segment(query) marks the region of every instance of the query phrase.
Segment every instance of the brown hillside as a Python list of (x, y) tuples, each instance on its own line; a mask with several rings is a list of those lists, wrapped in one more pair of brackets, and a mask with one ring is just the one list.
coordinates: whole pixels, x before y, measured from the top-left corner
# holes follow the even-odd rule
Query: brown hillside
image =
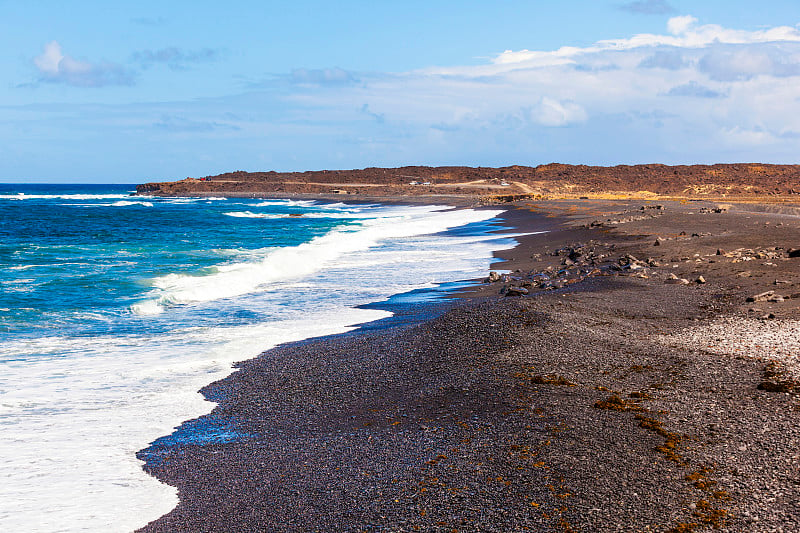
[(497, 168), (481, 167), (439, 167), (411, 166), (395, 168), (369, 168), (353, 170), (329, 170), (285, 173), (236, 171), (197, 179), (189, 178), (177, 182), (148, 183), (136, 187), (139, 194), (167, 195), (250, 194), (351, 194), (369, 196), (401, 195), (408, 196), (439, 194), (473, 196), (522, 194), (546, 197), (610, 196), (732, 198), (761, 197), (765, 196), (797, 198), (800, 193), (800, 165), (742, 164), (692, 165), (670, 166), (657, 164), (607, 167), (558, 164), (554, 163), (537, 167), (515, 166)]

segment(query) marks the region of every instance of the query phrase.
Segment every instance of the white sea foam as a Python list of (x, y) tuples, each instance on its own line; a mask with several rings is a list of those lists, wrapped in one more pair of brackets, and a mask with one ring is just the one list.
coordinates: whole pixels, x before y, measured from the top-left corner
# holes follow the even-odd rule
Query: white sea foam
[(24, 200), (47, 199), (78, 200), (91, 200), (114, 199), (130, 198), (130, 194), (31, 194), (19, 193), (17, 194), (0, 194), (0, 200)]
[(237, 296), (266, 289), (277, 282), (292, 281), (309, 275), (327, 266), (336, 259), (351, 253), (370, 249), (383, 240), (437, 233), (447, 229), (490, 219), (496, 216), (501, 211), (478, 210), (439, 210), (435, 207), (422, 206), (394, 209), (395, 216), (366, 220), (359, 226), (333, 230), (327, 234), (297, 246), (271, 250), (260, 261), (228, 264), (218, 266), (215, 273), (203, 276), (193, 276), (181, 274), (171, 274), (154, 279), (152, 283), (155, 288), (154, 297), (132, 306), (131, 310), (137, 314), (156, 314), (161, 308), (194, 302), (204, 302)]
[(1, 531), (51, 532), (62, 531), (132, 531), (172, 509), (177, 502), (176, 490), (145, 474), (134, 454), (158, 436), (169, 434), (179, 423), (207, 412), (214, 406), (197, 395), (197, 389), (230, 373), (232, 363), (284, 342), (345, 331), (349, 325), (386, 316), (386, 312), (341, 308), (335, 312), (311, 313), (302, 319), (246, 327), (198, 329), (154, 337), (145, 336), (78, 338), (50, 337), (4, 344), (0, 349), (0, 421), (4, 436), (0, 441), (0, 455), (3, 465), (3, 482), (0, 486), (0, 502), (4, 502), (0, 523)]
[(153, 203), (145, 201), (117, 201), (110, 205), (116, 207), (137, 206), (153, 207)]
[(324, 218), (351, 219), (374, 218), (377, 214), (368, 212), (307, 212), (294, 214), (282, 213), (254, 213), (250, 211), (238, 211), (236, 212), (229, 212), (223, 213), (224, 215), (237, 218), (261, 218), (266, 219), (295, 218), (318, 219)]
[(273, 200), (269, 200), (258, 203), (254, 205), (258, 207), (275, 206), (296, 206), (309, 207), (313, 206), (318, 205), (316, 201), (310, 200), (301, 200), (279, 199), (275, 199)]

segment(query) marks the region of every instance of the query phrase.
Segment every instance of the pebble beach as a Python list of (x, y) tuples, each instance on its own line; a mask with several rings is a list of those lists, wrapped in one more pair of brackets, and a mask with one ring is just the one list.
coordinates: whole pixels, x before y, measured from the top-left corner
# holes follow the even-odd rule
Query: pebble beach
[(146, 471), (179, 490), (180, 505), (140, 531), (738, 531), (797, 531), (800, 527), (800, 438), (797, 370), (800, 275), (800, 219), (791, 212), (750, 206), (565, 200), (504, 205), (507, 231), (519, 234), (546, 226), (548, 233), (517, 237), (517, 247), (495, 253), (503, 261), (453, 298), (391, 310), (404, 318), (347, 333), (283, 345), (238, 365), (238, 372), (203, 389), (203, 394), (218, 405), (205, 421), (227, 424), (246, 437), (230, 442), (147, 450), (161, 460), (147, 462)]

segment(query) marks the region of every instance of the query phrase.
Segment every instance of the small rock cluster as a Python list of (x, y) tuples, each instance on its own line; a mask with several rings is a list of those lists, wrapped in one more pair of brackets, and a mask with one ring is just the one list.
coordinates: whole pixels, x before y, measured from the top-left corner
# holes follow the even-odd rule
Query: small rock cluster
[(756, 260), (770, 260), (788, 257), (798, 257), (799, 255), (791, 255), (793, 249), (787, 250), (780, 247), (756, 250), (741, 248), (728, 252), (721, 249), (717, 250), (716, 255), (732, 259), (732, 263), (744, 262)]
[(664, 205), (644, 205), (639, 208), (635, 214), (614, 219), (609, 218), (603, 221), (597, 220), (591, 222), (585, 227), (603, 227), (612, 226), (625, 223), (653, 218), (660, 216), (664, 213)]
[(509, 296), (520, 296), (529, 294), (533, 289), (546, 290), (560, 289), (593, 276), (609, 276), (616, 275), (649, 278), (652, 268), (661, 266), (658, 262), (652, 259), (641, 260), (630, 254), (625, 254), (615, 258), (613, 254), (599, 253), (595, 243), (577, 244), (550, 252), (550, 256), (561, 257), (560, 268), (551, 265), (539, 270), (524, 272), (520, 270), (505, 275), (492, 271), (483, 283), (504, 283), (499, 293)]
[(711, 208), (705, 207), (700, 208), (699, 213), (703, 214), (708, 213), (722, 213), (726, 212), (729, 208), (722, 206), (719, 206)]
[(769, 290), (749, 297), (745, 300), (748, 302), (762, 302), (777, 303), (785, 301), (787, 299), (800, 298), (800, 293), (794, 293), (790, 295), (783, 296), (778, 294), (773, 290)]

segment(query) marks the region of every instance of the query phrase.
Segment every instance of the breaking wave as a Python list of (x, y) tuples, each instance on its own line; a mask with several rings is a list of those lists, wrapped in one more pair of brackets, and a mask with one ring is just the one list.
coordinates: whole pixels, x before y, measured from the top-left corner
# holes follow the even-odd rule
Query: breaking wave
[(152, 297), (131, 306), (132, 313), (143, 315), (157, 314), (172, 306), (197, 302), (205, 302), (267, 290), (279, 283), (299, 280), (329, 266), (350, 254), (371, 248), (386, 240), (438, 233), (448, 229), (491, 219), (502, 211), (480, 210), (445, 210), (441, 207), (410, 207), (403, 210), (393, 210), (394, 216), (364, 220), (352, 226), (340, 227), (326, 234), (296, 246), (269, 249), (260, 260), (219, 265), (208, 275), (169, 274), (152, 280)]

